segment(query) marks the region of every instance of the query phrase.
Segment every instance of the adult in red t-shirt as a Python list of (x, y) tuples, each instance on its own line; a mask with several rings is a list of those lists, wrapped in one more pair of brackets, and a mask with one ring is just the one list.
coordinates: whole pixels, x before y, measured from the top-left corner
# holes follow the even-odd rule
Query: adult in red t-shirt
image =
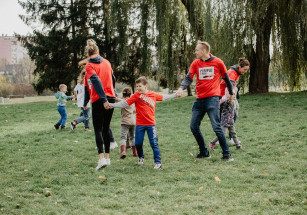
[(97, 164), (96, 170), (110, 165), (110, 159), (109, 155), (110, 149), (110, 135), (109, 131), (111, 119), (113, 114), (113, 109), (108, 110), (109, 103), (114, 103), (116, 95), (115, 92), (115, 79), (111, 65), (109, 61), (103, 58), (99, 55), (99, 51), (98, 47), (93, 40), (88, 40), (86, 49), (88, 53), (89, 60), (85, 67), (86, 71), (85, 80), (85, 88), (84, 109), (86, 109), (86, 105), (90, 99), (91, 100), (92, 106), (92, 113), (93, 123), (95, 134), (96, 143), (98, 151), (99, 157), (98, 166)]
[[(230, 68), (227, 72), (228, 75), (231, 83), (232, 83), (233, 86), (238, 84), (238, 83), (240, 76), (245, 74), (249, 69), (250, 64), (248, 60), (244, 58), (240, 58), (238, 64), (235, 65)], [(220, 97), (222, 97), (225, 95), (226, 83), (224, 80), (221, 80), (220, 89)]]
[[(201, 132), (200, 127), (201, 122), (205, 114), (207, 113), (210, 119), (212, 127), (218, 138), (223, 152), (222, 161), (232, 161), (233, 159), (231, 156), (227, 142), (220, 123), (219, 103), (220, 87), (220, 77), (222, 77), (225, 81), (229, 90), (230, 94), (233, 95), (232, 86), (228, 77), (226, 68), (222, 60), (210, 54), (210, 45), (206, 42), (198, 41), (195, 52), (197, 58), (191, 65), (189, 72), (181, 84), (177, 92), (177, 96), (182, 96), (183, 90), (189, 86), (193, 81), (194, 76), (196, 73), (197, 79), (196, 87), (197, 97), (192, 108), (192, 116), (190, 126), (190, 128), (199, 146), (199, 153), (196, 158), (210, 158), (210, 154), (206, 146), (205, 141)], [(232, 95), (231, 100), (233, 99)]]

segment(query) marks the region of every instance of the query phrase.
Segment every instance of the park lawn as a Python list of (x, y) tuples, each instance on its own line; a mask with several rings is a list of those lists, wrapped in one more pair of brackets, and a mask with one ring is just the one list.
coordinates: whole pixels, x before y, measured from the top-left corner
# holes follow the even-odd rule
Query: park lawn
[[(226, 163), (220, 162), (221, 154), (220, 146), (211, 153), (212, 158), (208, 160), (195, 158), (198, 152), (198, 147), (189, 128), (189, 124), (194, 97), (186, 97), (158, 103), (156, 109), (156, 118), (163, 165), (163, 170), (154, 170), (152, 151), (146, 136), (144, 144), (146, 158), (143, 166), (137, 166), (137, 158), (132, 157), (132, 152), (128, 151), (126, 160), (119, 160), (119, 148), (111, 150), (111, 166), (99, 171), (94, 171), (98, 160), (93, 129), (88, 132), (84, 130), (82, 125), (78, 125), (74, 133), (68, 129), (63, 131), (54, 129), (53, 125), (59, 118), (56, 108), (56, 102), (44, 102), (0, 105), (0, 214), (210, 214), (307, 214), (307, 186), (306, 182), (307, 164), (307, 92), (294, 93), (241, 96), (239, 115), (236, 127), (239, 139), (244, 148), (237, 151), (233, 145), (230, 149), (235, 161)], [(111, 125), (118, 144), (120, 135), (120, 110), (116, 108)], [(207, 144), (214, 136), (209, 120), (206, 115), (201, 126)], [(67, 127), (69, 122), (78, 116), (80, 110), (69, 101), (67, 105), (68, 115)]]

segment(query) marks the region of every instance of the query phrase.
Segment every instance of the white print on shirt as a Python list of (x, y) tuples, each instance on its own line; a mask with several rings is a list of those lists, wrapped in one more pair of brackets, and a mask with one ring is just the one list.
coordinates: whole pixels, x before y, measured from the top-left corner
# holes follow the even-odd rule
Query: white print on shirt
[(214, 67), (202, 67), (204, 68), (199, 68), (199, 80), (209, 80), (213, 79), (215, 74), (214, 73)]
[(88, 82), (89, 89), (91, 89), (92, 84), (90, 79), (87, 80)]
[(149, 97), (148, 97), (143, 94), (141, 94), (139, 98), (140, 100), (141, 101), (145, 103), (151, 107), (153, 108), (155, 104), (153, 100)]

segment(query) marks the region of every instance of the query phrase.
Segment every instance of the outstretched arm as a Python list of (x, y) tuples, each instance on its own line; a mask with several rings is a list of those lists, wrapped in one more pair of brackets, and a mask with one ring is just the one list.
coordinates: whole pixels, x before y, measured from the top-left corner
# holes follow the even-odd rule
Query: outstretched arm
[(175, 92), (174, 94), (168, 95), (163, 95), (163, 101), (175, 98), (177, 97), (177, 95)]
[(86, 58), (78, 62), (78, 65), (81, 66), (86, 65), (88, 62), (90, 58), (88, 58), (90, 57)]
[(113, 108), (124, 108), (129, 106), (129, 105), (126, 100), (123, 100), (123, 101), (116, 103), (110, 103), (110, 107)]

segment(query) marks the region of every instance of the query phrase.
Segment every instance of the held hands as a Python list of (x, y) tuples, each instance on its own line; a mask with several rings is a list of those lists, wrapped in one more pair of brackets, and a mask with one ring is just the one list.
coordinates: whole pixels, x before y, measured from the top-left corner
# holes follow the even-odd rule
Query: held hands
[(83, 109), (86, 110), (89, 108), (87, 106), (83, 106)]
[(183, 95), (183, 89), (181, 88), (179, 88), (176, 93), (176, 97), (182, 97)]
[(111, 109), (113, 107), (111, 107), (109, 102), (108, 101), (104, 103), (104, 108), (107, 110)]
[(235, 95), (230, 95), (228, 102), (231, 103), (233, 100)]

